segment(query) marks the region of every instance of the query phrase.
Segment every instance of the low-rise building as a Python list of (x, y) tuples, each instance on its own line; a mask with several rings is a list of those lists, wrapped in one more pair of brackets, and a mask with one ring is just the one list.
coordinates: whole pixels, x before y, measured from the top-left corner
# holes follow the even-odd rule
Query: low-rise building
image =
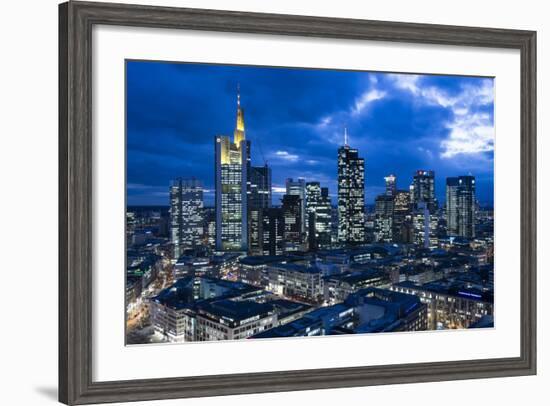
[(364, 270), (357, 270), (335, 275), (328, 276), (324, 278), (324, 301), (332, 304), (342, 302), (351, 294), (361, 289), (368, 287), (386, 286), (390, 284), (389, 274), (381, 270), (368, 269)]
[(352, 294), (342, 303), (316, 309), (308, 313), (303, 317), (294, 321), (257, 334), (251, 338), (268, 338), (352, 334), (382, 332), (405, 331), (416, 331), (427, 330), (427, 309), (425, 304), (421, 303), (418, 297), (391, 291), (386, 289), (366, 288)]
[(467, 283), (454, 279), (446, 279), (421, 285), (410, 282), (403, 282), (393, 285), (390, 289), (397, 292), (418, 296), (422, 302), (428, 306), (428, 321), (430, 329), (467, 328), (471, 325), (479, 321), (482, 317), (493, 314), (493, 307), (494, 299), (492, 290), (483, 290), (478, 287), (474, 287)]
[(244, 339), (276, 326), (277, 324), (277, 315), (273, 306), (267, 303), (260, 303), (250, 300), (219, 300), (199, 306), (196, 317), (196, 341), (212, 341), (223, 340)]
[(278, 295), (296, 299), (312, 303), (322, 303), (324, 295), (323, 275), (322, 272), (318, 267), (292, 263), (276, 263), (268, 266), (267, 273), (269, 282), (268, 289)]

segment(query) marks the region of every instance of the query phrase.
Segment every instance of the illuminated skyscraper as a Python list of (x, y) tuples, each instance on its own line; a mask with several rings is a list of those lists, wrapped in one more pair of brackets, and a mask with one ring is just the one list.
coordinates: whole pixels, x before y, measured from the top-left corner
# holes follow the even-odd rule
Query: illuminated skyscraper
[(438, 223), (436, 215), (431, 215), (427, 203), (423, 201), (421, 201), (413, 212), (412, 216), (413, 226), (414, 227), (413, 236), (414, 243), (425, 248), (436, 247), (438, 242), (437, 237), (437, 227)]
[(297, 251), (302, 249), (301, 226), (300, 220), (301, 218), (301, 198), (297, 195), (291, 195), (285, 194), (282, 199), (282, 207), (284, 219), (284, 246), (285, 251)]
[(411, 242), (410, 231), (411, 214), (410, 195), (409, 191), (401, 190), (397, 190), (394, 197), (392, 229), (393, 228), (393, 242), (407, 243)]
[(330, 248), (331, 244), (331, 203), (328, 188), (322, 188), (319, 182), (310, 182), (306, 184), (306, 213), (307, 225), (308, 245), (310, 250), (315, 250), (319, 248)]
[(386, 195), (390, 196), (394, 196), (396, 192), (396, 183), (397, 179), (395, 175), (391, 174), (384, 178), (386, 187)]
[(300, 224), (300, 230), (302, 237), (306, 232), (306, 219), (305, 210), (306, 202), (305, 181), (302, 177), (294, 181), (291, 177), (286, 180), (286, 194), (299, 196), (300, 200), (301, 213)]
[(284, 237), (285, 229), (283, 209), (278, 207), (271, 207), (266, 209), (262, 209), (260, 213), (261, 215), (261, 255), (282, 255), (284, 248)]
[(393, 239), (393, 225), (394, 203), (394, 199), (393, 195), (383, 194), (377, 196), (375, 200), (375, 233), (376, 241), (385, 242), (391, 242)]
[(435, 172), (431, 170), (419, 170), (415, 172), (413, 179), (412, 192), (412, 199), (413, 207), (416, 209), (420, 207), (419, 203), (425, 202), (429, 211), (433, 214), (437, 208), (437, 202), (435, 196)]
[(229, 251), (238, 251), (247, 250), (248, 238), (248, 172), (250, 168), (250, 142), (245, 139), (245, 131), (244, 112), (240, 104), (240, 93), (237, 97), (237, 110), (236, 125), (232, 141), (229, 136), (215, 136), (215, 176), (216, 192), (215, 196), (216, 212), (216, 246), (218, 250)]
[(248, 225), (249, 229), (248, 233), (249, 241), (248, 247), (250, 255), (262, 255), (262, 210), (271, 207), (271, 201), (272, 197), (271, 188), (271, 171), (267, 164), (262, 167), (251, 167), (249, 174), (248, 207), (249, 212), (248, 217)]
[(449, 177), (446, 181), (446, 203), (447, 225), (448, 235), (469, 238), (475, 237), (475, 177), (471, 176), (462, 176), (458, 177)]
[(338, 241), (342, 243), (356, 244), (364, 242), (365, 238), (365, 199), (364, 194), (365, 170), (364, 159), (359, 157), (358, 150), (350, 148), (347, 141), (347, 132), (345, 129), (345, 138), (344, 145), (338, 149)]
[(178, 179), (172, 182), (170, 189), (170, 229), (171, 241), (174, 247), (174, 258), (177, 259), (185, 248), (190, 248), (202, 243), (204, 231), (203, 214), (203, 190), (202, 183), (198, 180), (193, 178), (191, 179)]

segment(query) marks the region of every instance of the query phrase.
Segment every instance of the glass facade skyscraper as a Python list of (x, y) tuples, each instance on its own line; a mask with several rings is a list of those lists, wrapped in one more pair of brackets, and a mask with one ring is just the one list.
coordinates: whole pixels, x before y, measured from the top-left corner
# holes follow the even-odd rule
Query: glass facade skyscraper
[(306, 215), (305, 217), (306, 198), (305, 181), (302, 177), (295, 180), (289, 177), (286, 181), (286, 194), (299, 196), (300, 200), (301, 213), (300, 222), (300, 230), (302, 237), (306, 232)]
[(376, 241), (385, 242), (392, 242), (393, 238), (393, 225), (394, 203), (394, 195), (383, 194), (376, 197), (375, 202), (375, 231)]
[(171, 239), (174, 249), (174, 256), (176, 260), (179, 257), (184, 249), (194, 247), (202, 243), (204, 232), (203, 203), (203, 187), (201, 181), (192, 178), (190, 179), (178, 179), (172, 182), (170, 189), (170, 231)]
[(321, 187), (319, 182), (308, 182), (306, 185), (306, 213), (307, 225), (308, 245), (310, 250), (315, 250), (319, 248), (330, 248), (331, 244), (331, 203), (328, 188)]
[(262, 167), (251, 167), (249, 174), (248, 215), (248, 225), (249, 229), (248, 234), (249, 239), (248, 250), (251, 255), (262, 255), (262, 211), (271, 207), (272, 194), (271, 191), (271, 171), (267, 164)]
[(435, 172), (431, 170), (419, 170), (415, 172), (413, 179), (412, 192), (412, 200), (414, 208), (418, 210), (420, 202), (425, 202), (430, 213), (434, 213), (437, 208), (437, 201), (435, 195)]
[(338, 241), (341, 243), (347, 243), (351, 244), (362, 243), (365, 241), (365, 166), (364, 159), (360, 157), (357, 149), (350, 148), (347, 144), (347, 133), (346, 138), (345, 145), (338, 149)]
[(460, 176), (458, 177), (449, 177), (446, 181), (446, 202), (447, 232), (449, 236), (458, 236), (466, 238), (475, 238), (475, 177), (471, 176)]
[(236, 125), (232, 141), (228, 136), (215, 136), (215, 195), (216, 217), (216, 249), (224, 251), (246, 251), (248, 244), (248, 172), (250, 168), (250, 144), (245, 137), (244, 111), (240, 104), (240, 95), (238, 95)]
[(302, 213), (301, 209), (302, 205), (300, 197), (297, 195), (284, 195), (282, 199), (282, 206), (284, 221), (284, 235), (285, 251), (297, 251), (302, 249), (302, 242), (301, 223)]

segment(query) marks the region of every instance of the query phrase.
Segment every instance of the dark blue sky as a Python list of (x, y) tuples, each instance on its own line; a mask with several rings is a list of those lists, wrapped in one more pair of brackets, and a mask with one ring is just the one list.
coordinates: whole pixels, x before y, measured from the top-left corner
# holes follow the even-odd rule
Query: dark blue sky
[(493, 204), (493, 159), (494, 137), (493, 112), (493, 79), (471, 77), (397, 74), (341, 71), (127, 61), (127, 193), (129, 205), (167, 205), (169, 180), (179, 177), (196, 177), (203, 180), (206, 189), (205, 204), (210, 205), (213, 201), (214, 167), (214, 135), (232, 135), (235, 124), (237, 83), (241, 90), (241, 103), (245, 111), (246, 136), (252, 143), (252, 160), (254, 165), (262, 165), (265, 159), (273, 170), (274, 203), (278, 203), (287, 177), (303, 177), (308, 181), (320, 181), (323, 186), (328, 186), (331, 195), (336, 195), (337, 149), (343, 142), (343, 128), (347, 125), (350, 146), (357, 149), (366, 161), (366, 199), (369, 204), (384, 190), (384, 176), (390, 173), (397, 175), (398, 188), (407, 189), (416, 169), (431, 169), (436, 171), (436, 193), (441, 203), (445, 200), (445, 177), (472, 174), (477, 178), (477, 198), (484, 204)]

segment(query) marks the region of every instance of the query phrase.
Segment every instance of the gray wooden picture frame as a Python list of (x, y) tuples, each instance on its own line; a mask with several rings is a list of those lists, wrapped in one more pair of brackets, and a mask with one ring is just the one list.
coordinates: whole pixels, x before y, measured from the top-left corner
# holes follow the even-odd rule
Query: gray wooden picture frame
[[(59, 5), (59, 401), (68, 404), (79, 404), (224, 395), (404, 383), (527, 375), (536, 374), (536, 32), (515, 30), (465, 27), (269, 14), (80, 2), (69, 2)], [(508, 358), (308, 370), (140, 380), (97, 382), (92, 381), (92, 153), (92, 28), (95, 24), (318, 37), (518, 49), (521, 57), (521, 214), (521, 262), (521, 279), (521, 355), (516, 358)]]

